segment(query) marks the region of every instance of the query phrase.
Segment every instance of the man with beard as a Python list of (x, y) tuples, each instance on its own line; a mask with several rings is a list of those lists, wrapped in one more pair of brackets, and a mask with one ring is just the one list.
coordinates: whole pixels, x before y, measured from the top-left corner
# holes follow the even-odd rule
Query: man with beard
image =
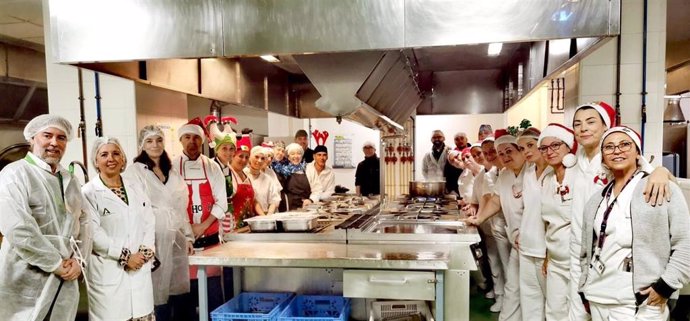
[(357, 167), (355, 177), (356, 193), (363, 196), (376, 195), (380, 195), (380, 161), (376, 154), (376, 149), (374, 143), (369, 141), (364, 143), (363, 150), (365, 156), (364, 160), (359, 163)]
[(30, 144), (30, 151), (25, 158), (7, 165), (0, 173), (0, 207), (2, 211), (0, 231), (4, 236), (0, 253), (0, 304), (0, 314), (6, 320), (75, 320), (79, 298), (79, 288), (77, 281), (82, 269), (77, 261), (82, 259), (81, 254), (89, 254), (91, 247), (89, 220), (82, 211), (82, 198), (79, 183), (72, 174), (60, 165), (68, 141), (71, 137), (72, 127), (68, 121), (62, 117), (44, 114), (32, 119), (23, 130), (24, 137)]

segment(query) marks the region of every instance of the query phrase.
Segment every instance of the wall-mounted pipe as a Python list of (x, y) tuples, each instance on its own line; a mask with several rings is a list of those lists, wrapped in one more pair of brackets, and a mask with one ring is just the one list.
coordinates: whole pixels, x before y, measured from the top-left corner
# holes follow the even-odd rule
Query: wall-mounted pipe
[(99, 73), (97, 72), (94, 73), (95, 77), (95, 89), (96, 97), (95, 95), (96, 103), (96, 112), (97, 116), (95, 128), (95, 133), (97, 137), (103, 137), (102, 128), (101, 105), (100, 86)]
[(619, 34), (616, 38), (616, 47), (617, 45), (616, 54), (616, 81), (615, 104), (615, 120), (616, 124), (621, 124), (620, 101), (621, 91), (620, 87), (621, 61), (621, 49), (622, 39)]
[(80, 120), (77, 133), (79, 138), (81, 138), (82, 148), (82, 163), (85, 168), (87, 174), (88, 172), (88, 167), (87, 152), (86, 131), (85, 112), (83, 88), (83, 80), (82, 69), (78, 67), (78, 88), (79, 96), (78, 98), (79, 102), (80, 116)]
[(647, 106), (646, 101), (647, 95), (646, 86), (647, 74), (646, 70), (647, 66), (647, 38), (648, 16), (648, 0), (643, 0), (643, 26), (642, 35), (643, 39), (642, 48), (642, 79), (641, 102), (641, 145), (642, 143), (641, 153), (644, 153), (645, 141), (645, 130), (647, 118), (646, 111)]

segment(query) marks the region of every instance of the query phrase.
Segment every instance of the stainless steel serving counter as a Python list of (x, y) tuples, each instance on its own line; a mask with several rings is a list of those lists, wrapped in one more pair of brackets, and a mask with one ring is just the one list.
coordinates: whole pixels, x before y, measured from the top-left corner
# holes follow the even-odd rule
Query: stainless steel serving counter
[[(349, 216), (326, 222), (314, 231), (302, 233), (233, 233), (225, 237), (226, 243), (219, 246), (190, 256), (190, 265), (198, 266), (200, 315), (200, 320), (208, 319), (206, 266), (232, 267), (236, 295), (246, 286), (249, 290), (296, 291), (290, 288), (281, 288), (278, 283), (291, 283), (284, 286), (293, 286), (302, 280), (308, 283), (314, 283), (314, 276), (323, 272), (331, 278), (336, 274), (338, 279), (329, 281), (340, 282), (342, 294), (347, 297), (364, 299), (370, 298), (405, 299), (434, 301), (435, 321), (444, 321), (444, 316), (453, 321), (465, 321), (469, 319), (469, 271), (477, 269), (470, 245), (480, 241), (477, 229), (457, 220), (458, 214), (438, 216), (433, 220), (413, 220), (384, 214), (374, 207), (368, 214), (367, 224), (356, 228), (339, 229), (334, 227), (346, 220)], [(445, 304), (446, 298), (452, 298), (452, 304)], [(273, 275), (282, 275), (277, 280)]]

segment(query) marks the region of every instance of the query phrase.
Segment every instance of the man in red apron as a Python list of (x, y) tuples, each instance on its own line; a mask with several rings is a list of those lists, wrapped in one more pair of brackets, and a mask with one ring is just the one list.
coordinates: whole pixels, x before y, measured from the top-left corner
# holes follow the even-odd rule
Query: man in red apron
[[(202, 146), (206, 135), (200, 118), (194, 118), (178, 129), (178, 136), (183, 148), (183, 154), (177, 157), (173, 161), (172, 167), (183, 177), (187, 184), (189, 193), (188, 216), (191, 223), (195, 239), (194, 247), (199, 250), (219, 244), (219, 220), (223, 219), (228, 206), (225, 185), (225, 178), (219, 166), (206, 156), (201, 154)], [(209, 290), (209, 312), (222, 303), (222, 294), (220, 278), (220, 268), (207, 269)], [(190, 267), (191, 287), (190, 298), (186, 301), (190, 306), (185, 309), (189, 315), (184, 315), (185, 319), (195, 319), (195, 309), (198, 302), (198, 288), (196, 267)]]

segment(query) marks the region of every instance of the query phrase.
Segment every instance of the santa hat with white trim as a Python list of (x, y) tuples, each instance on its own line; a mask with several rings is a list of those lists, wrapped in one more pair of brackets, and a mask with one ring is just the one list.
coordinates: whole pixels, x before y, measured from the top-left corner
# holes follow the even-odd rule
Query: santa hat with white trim
[(603, 120), (607, 128), (611, 128), (616, 126), (616, 116), (615, 109), (607, 103), (600, 101), (595, 102), (591, 102), (581, 105), (576, 108), (575, 113), (579, 110), (583, 108), (592, 108), (598, 112)]
[(503, 144), (512, 144), (517, 145), (517, 138), (514, 136), (510, 135), (508, 131), (504, 129), (500, 129), (495, 131), (495, 141), (494, 143), (496, 147), (497, 147)]
[[(602, 142), (605, 141), (604, 140), (607, 136), (617, 132), (623, 133), (630, 137), (633, 142), (636, 146), (639, 151), (643, 150), (642, 149), (641, 140), (641, 136), (634, 130), (626, 126), (617, 126), (609, 129), (603, 134), (602, 138)], [(603, 148), (603, 144), (602, 144), (602, 148)]]
[(178, 135), (178, 139), (181, 139), (183, 135), (187, 134), (191, 134), (200, 136), (203, 143), (205, 140), (207, 135), (206, 135), (201, 118), (197, 117), (180, 127), (177, 131)]
[(574, 154), (576, 153), (577, 149), (577, 143), (574, 138), (574, 134), (573, 130), (563, 125), (555, 123), (550, 123), (552, 124), (547, 125), (541, 133), (538, 139), (538, 143), (540, 146), (544, 138), (549, 137), (553, 137), (558, 139), (562, 141), (567, 145), (571, 152), (563, 157), (562, 163), (565, 167), (569, 168), (574, 166), (577, 162), (577, 159)]

